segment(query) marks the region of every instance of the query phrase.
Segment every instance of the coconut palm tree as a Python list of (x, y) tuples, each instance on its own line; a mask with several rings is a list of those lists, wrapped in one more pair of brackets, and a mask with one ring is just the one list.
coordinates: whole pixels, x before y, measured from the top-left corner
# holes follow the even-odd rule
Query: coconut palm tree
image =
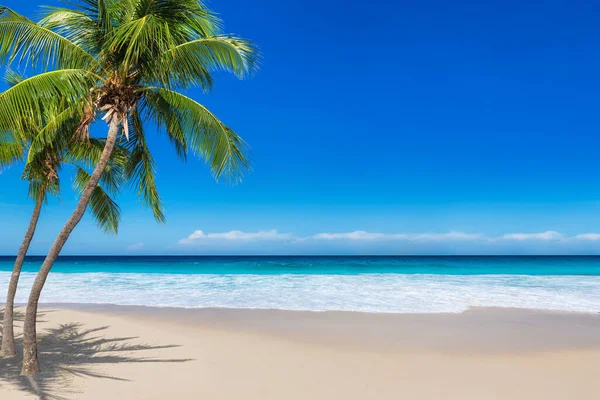
[(222, 33), (220, 20), (198, 0), (80, 0), (71, 8), (51, 8), (37, 24), (4, 7), (0, 18), (0, 61), (14, 62), (44, 71), (0, 94), (0, 126), (10, 126), (11, 121), (26, 115), (40, 113), (39, 99), (49, 102), (68, 101), (55, 120), (49, 123), (32, 142), (29, 157), (41, 151), (43, 143), (53, 142), (59, 135), (62, 122), (79, 109), (82, 114), (77, 133), (83, 137), (88, 137), (90, 124), (101, 114), (108, 127), (104, 149), (72, 215), (58, 235), (40, 269), (29, 296), (24, 325), (24, 353), (22, 375), (39, 373), (36, 337), (36, 312), (41, 291), (55, 260), (85, 211), (94, 188), (103, 174), (116, 143), (119, 131), (123, 132), (131, 153), (125, 169), (126, 177), (138, 180), (138, 192), (153, 209), (156, 217), (162, 217), (159, 195), (153, 179), (143, 179), (153, 175), (154, 163), (148, 148), (144, 128), (150, 122), (165, 132), (181, 159), (190, 151), (205, 159), (216, 179), (224, 177), (237, 181), (249, 166), (245, 153), (245, 145), (240, 137), (200, 103), (181, 92), (195, 86), (209, 91), (213, 81), (211, 72), (218, 70), (230, 71), (242, 78), (257, 69), (257, 52), (251, 42)]
[[(34, 155), (25, 167), (22, 178), (29, 182), (29, 195), (34, 201), (34, 209), (22, 243), (16, 258), (8, 289), (7, 298), (4, 310), (2, 344), (0, 351), (0, 356), (8, 357), (16, 355), (13, 325), (14, 300), (23, 263), (34, 235), (42, 207), (49, 195), (58, 195), (60, 188), (59, 173), (63, 164), (70, 164), (76, 171), (74, 186), (78, 190), (85, 186), (91, 177), (85, 169), (98, 160), (104, 146), (103, 140), (91, 139), (85, 142), (69, 140), (62, 143), (56, 142)], [(30, 119), (22, 118), (20, 131), (0, 138), (0, 165), (8, 165), (20, 161), (25, 155), (24, 150), (42, 127), (31, 126)], [(90, 198), (90, 208), (99, 226), (108, 233), (117, 233), (120, 216), (120, 211), (118, 206), (101, 186), (97, 185)], [(123, 182), (123, 170), (128, 153), (123, 147), (114, 152), (100, 182), (115, 193)], [(12, 87), (25, 79), (21, 76), (8, 69), (5, 80)], [(69, 124), (63, 124), (65, 131), (60, 137), (64, 139), (69, 139)], [(53, 118), (51, 110), (44, 110), (44, 121), (47, 122)], [(77, 120), (72, 117), (70, 131), (75, 132)]]

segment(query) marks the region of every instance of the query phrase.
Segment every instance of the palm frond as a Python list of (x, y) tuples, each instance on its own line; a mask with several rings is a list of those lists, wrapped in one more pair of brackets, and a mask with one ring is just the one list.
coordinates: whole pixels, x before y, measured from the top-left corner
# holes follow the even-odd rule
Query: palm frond
[(106, 34), (110, 33), (113, 28), (113, 18), (115, 15), (115, 9), (122, 9), (128, 6), (126, 5), (134, 2), (130, 1), (99, 0), (98, 0), (79, 0), (79, 10), (90, 17), (102, 31)]
[[(100, 185), (97, 185), (94, 189), (90, 198), (89, 205), (90, 210), (96, 220), (98, 226), (107, 233), (117, 234), (120, 220), (120, 209), (116, 202), (106, 193)], [(74, 188), (80, 193), (82, 193), (90, 179), (90, 176), (84, 169), (77, 167), (74, 182)]]
[(159, 129), (159, 132), (166, 131), (168, 138), (175, 148), (178, 158), (185, 162), (187, 161), (188, 146), (186, 136), (176, 112), (174, 112), (172, 105), (160, 96), (143, 97), (140, 107), (140, 111), (147, 116), (146, 117), (154, 122)]
[[(102, 0), (80, 0), (74, 4), (75, 8), (53, 7), (46, 7), (45, 17), (40, 20), (39, 25), (52, 30), (81, 47), (94, 56), (98, 56), (102, 49), (103, 44), (111, 33), (114, 27), (113, 22), (115, 2), (110, 0), (106, 1)], [(123, 8), (132, 1), (118, 1), (116, 5), (117, 8)]]
[(112, 18), (113, 12), (112, 8), (116, 8), (118, 9), (129, 6), (136, 1), (94, 0), (79, 0), (73, 3), (69, 1), (69, 3), (74, 5), (77, 11), (87, 15), (96, 22), (98, 26), (103, 27), (108, 30), (112, 28)]
[(107, 45), (111, 52), (121, 53), (121, 64), (119, 68), (127, 73), (132, 65), (143, 65), (155, 57), (155, 55), (163, 52), (172, 46), (168, 25), (152, 15), (147, 15), (126, 23), (113, 32)]
[(131, 153), (124, 171), (125, 177), (129, 183), (137, 187), (137, 194), (142, 200), (144, 204), (152, 210), (155, 220), (160, 223), (164, 223), (165, 219), (162, 202), (156, 186), (155, 172), (156, 168), (154, 160), (148, 148), (144, 134), (142, 121), (137, 111), (133, 111), (129, 116), (130, 136), (130, 140), (124, 143)]
[[(88, 169), (93, 169), (99, 162), (106, 143), (106, 139), (100, 138), (90, 138), (85, 141), (78, 141), (70, 142), (68, 148), (63, 155), (66, 162), (83, 166)], [(130, 155), (129, 151), (125, 148), (123, 146), (117, 145), (114, 149), (109, 161), (109, 163), (113, 163), (119, 167), (124, 168)]]
[[(50, 146), (57, 148), (65, 148), (67, 144), (73, 140), (73, 136), (81, 118), (81, 101), (78, 101), (73, 104), (69, 105), (61, 111), (55, 113), (44, 119), (45, 125), (36, 133), (31, 142), (27, 159), (29, 163), (37, 154), (45, 151)], [(46, 107), (50, 106), (47, 103)]]
[(150, 15), (160, 20), (169, 25), (173, 36), (179, 43), (190, 40), (194, 38), (212, 36), (220, 32), (222, 26), (222, 22), (214, 13), (207, 9), (203, 2), (196, 0), (140, 0), (135, 2), (135, 7), (133, 11), (134, 18), (142, 18)]
[(48, 200), (48, 195), (57, 196), (60, 190), (58, 182), (49, 182), (44, 180), (34, 179), (30, 179), (28, 187), (28, 197), (34, 200), (41, 199), (44, 203)]
[(15, 139), (13, 135), (5, 132), (0, 132), (0, 170), (9, 166), (20, 160), (24, 157), (24, 148), (22, 143)]
[(20, 122), (31, 121), (37, 126), (43, 126), (43, 116), (45, 112), (45, 107), (56, 106), (60, 103), (74, 103), (88, 95), (90, 89), (99, 77), (88, 71), (80, 69), (65, 69), (42, 73), (26, 79), (22, 81), (0, 94), (0, 125), (7, 128), (14, 127)]
[(212, 78), (210, 73), (221, 70), (234, 73), (240, 79), (253, 74), (258, 68), (258, 61), (260, 57), (258, 49), (249, 41), (231, 36), (216, 36), (205, 38), (201, 38), (177, 45), (166, 51), (157, 62), (162, 65), (153, 69), (157, 71), (164, 71), (165, 76), (157, 78), (168, 87), (175, 87), (179, 85), (186, 87), (192, 85), (201, 87), (206, 91), (212, 87)]
[[(224, 124), (204, 106), (192, 99), (179, 93), (161, 88), (151, 88), (144, 93), (150, 109), (154, 103), (164, 102), (170, 105), (173, 118), (177, 118), (185, 136), (187, 144), (192, 151), (201, 156), (206, 160), (213, 174), (217, 180), (223, 177), (233, 182), (240, 181), (244, 172), (250, 168), (250, 163), (246, 157), (247, 145), (235, 132)], [(160, 118), (161, 114), (155, 111), (152, 115), (156, 118)]]
[(25, 76), (9, 68), (7, 68), (5, 73), (4, 80), (6, 84), (10, 87), (14, 86), (26, 79)]
[(38, 24), (43, 27), (53, 31), (80, 47), (90, 54), (95, 55), (99, 53), (101, 49), (102, 40), (105, 34), (95, 21), (87, 14), (81, 11), (62, 8), (51, 7), (47, 7), (44, 17), (40, 20)]
[(88, 68), (96, 64), (95, 58), (81, 47), (55, 32), (36, 23), (6, 7), (0, 7), (0, 62), (11, 63), (15, 61), (26, 67), (44, 66), (46, 70), (53, 68), (67, 69)]
[[(96, 166), (100, 159), (104, 149), (106, 141), (105, 139), (91, 138), (86, 141), (70, 142), (63, 155), (63, 162), (70, 164), (83, 169), (92, 169)], [(100, 183), (107, 192), (114, 195), (118, 193), (125, 184), (124, 170), (127, 164), (130, 155), (129, 151), (121, 146), (116, 146), (112, 153), (108, 164), (100, 178)]]

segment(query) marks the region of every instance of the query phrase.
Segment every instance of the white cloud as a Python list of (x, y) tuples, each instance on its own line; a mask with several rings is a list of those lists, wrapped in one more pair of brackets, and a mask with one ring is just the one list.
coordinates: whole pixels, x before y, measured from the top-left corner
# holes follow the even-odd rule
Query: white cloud
[(486, 239), (485, 235), (478, 233), (470, 234), (461, 232), (452, 231), (445, 233), (432, 233), (412, 234), (408, 235), (408, 240), (430, 240), (434, 241), (443, 240), (479, 240)]
[(140, 243), (133, 244), (127, 247), (128, 250), (141, 250), (146, 245), (142, 242), (138, 242)]
[[(301, 237), (296, 236), (291, 233), (280, 233), (277, 229), (263, 231), (247, 232), (236, 230), (225, 232), (208, 233), (198, 229), (185, 238), (179, 240), (178, 245), (200, 245), (204, 244), (217, 245), (225, 245), (229, 243), (250, 243), (273, 242), (278, 241), (286, 246), (308, 246), (312, 245), (331, 243), (331, 247), (336, 243), (343, 244), (360, 243), (365, 246), (379, 244), (383, 246), (408, 246), (416, 248), (423, 246), (434, 246), (443, 243), (448, 246), (465, 249), (465, 246), (470, 246), (474, 249), (487, 249), (493, 251), (491, 246), (521, 242), (527, 242), (533, 244), (549, 243), (553, 246), (558, 245), (563, 246), (569, 243), (581, 242), (600, 241), (600, 233), (587, 233), (568, 235), (555, 231), (547, 231), (535, 233), (511, 233), (489, 236), (482, 233), (468, 233), (457, 231), (452, 231), (440, 233), (431, 232), (419, 233), (386, 233), (358, 230), (347, 232), (323, 232)], [(142, 243), (128, 247), (132, 250), (138, 250), (142, 248)]]
[(357, 230), (358, 231), (335, 233), (319, 233), (299, 240), (303, 241), (311, 239), (332, 241), (337, 240), (366, 241), (391, 241), (395, 240), (414, 241), (487, 241), (491, 242), (504, 241), (526, 241), (530, 240), (537, 241), (587, 240), (600, 241), (600, 233), (591, 233), (577, 234), (573, 236), (568, 236), (556, 231), (548, 231), (536, 233), (508, 233), (495, 237), (491, 237), (481, 233), (468, 233), (453, 231), (442, 233), (380, 233)]
[(357, 231), (342, 233), (321, 233), (311, 236), (310, 239), (323, 240), (360, 240), (364, 241), (383, 240), (406, 240), (410, 241), (417, 240), (431, 241), (450, 240), (478, 240), (485, 239), (485, 235), (478, 233), (472, 234), (452, 231), (445, 233), (421, 233), (417, 234), (411, 233), (397, 233), (393, 234), (373, 233), (359, 230)]
[(371, 233), (364, 231), (352, 231), (354, 232), (340, 233), (320, 233), (311, 237), (315, 239), (332, 240), (346, 239), (353, 240), (372, 240), (384, 238), (387, 235), (379, 233)]
[(228, 232), (216, 233), (206, 233), (201, 230), (196, 230), (186, 238), (180, 240), (178, 244), (191, 244), (207, 240), (238, 241), (278, 240), (293, 239), (293, 236), (289, 233), (280, 233), (276, 230), (252, 232), (245, 232), (237, 230), (233, 230)]
[(582, 234), (579, 234), (574, 236), (574, 238), (579, 240), (583, 240), (600, 241), (600, 233), (586, 233)]
[(527, 240), (560, 240), (564, 238), (564, 235), (556, 231), (547, 231), (539, 233), (512, 233), (501, 236), (501, 239), (510, 240), (516, 240), (520, 241)]

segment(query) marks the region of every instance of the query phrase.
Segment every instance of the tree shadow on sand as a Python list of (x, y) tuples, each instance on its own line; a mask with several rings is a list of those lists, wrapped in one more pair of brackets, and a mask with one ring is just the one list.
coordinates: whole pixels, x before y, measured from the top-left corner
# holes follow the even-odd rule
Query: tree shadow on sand
[[(68, 399), (79, 394), (73, 386), (74, 379), (78, 377), (127, 381), (127, 379), (103, 373), (101, 367), (113, 364), (124, 363), (175, 363), (191, 361), (193, 359), (169, 359), (144, 357), (143, 352), (147, 350), (152, 350), (179, 347), (178, 345), (165, 345), (161, 346), (131, 343), (138, 337), (123, 337), (109, 338), (104, 335), (108, 326), (92, 328), (87, 328), (78, 323), (61, 324), (56, 328), (40, 330), (39, 341), (40, 363), (42, 373), (35, 376), (26, 377), (20, 376), (22, 361), (21, 357), (23, 343), (22, 336), (17, 336), (17, 357), (7, 358), (0, 358), (0, 387), (4, 386), (12, 390), (20, 390), (28, 394), (36, 396), (42, 400), (59, 400)], [(23, 315), (15, 313), (15, 321), (22, 321)]]
[[(13, 310), (13, 314), (14, 326), (16, 327), (20, 326), (24, 320), (25, 313), (16, 308)], [(53, 310), (45, 310), (37, 313), (37, 322), (41, 323), (48, 322), (42, 318), (48, 313), (56, 312)], [(3, 325), (2, 327), (4, 316), (4, 309), (0, 309), (0, 337), (3, 332)]]

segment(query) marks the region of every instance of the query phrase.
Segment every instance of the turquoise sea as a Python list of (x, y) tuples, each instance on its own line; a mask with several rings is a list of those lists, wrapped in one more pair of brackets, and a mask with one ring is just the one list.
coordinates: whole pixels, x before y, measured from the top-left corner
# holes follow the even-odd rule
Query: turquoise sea
[[(336, 310), (378, 312), (459, 312), (475, 306), (519, 307), (569, 311), (600, 312), (600, 257), (589, 256), (539, 257), (504, 256), (385, 257), (217, 257), (188, 256), (98, 257), (62, 257), (55, 265), (42, 296), (42, 302), (61, 303), (102, 303), (159, 306), (195, 307), (268, 308), (317, 311)], [(24, 302), (36, 271), (43, 261), (43, 257), (29, 257), (25, 264), (17, 302)], [(3, 293), (9, 281), (14, 257), (0, 257), (0, 289)]]

